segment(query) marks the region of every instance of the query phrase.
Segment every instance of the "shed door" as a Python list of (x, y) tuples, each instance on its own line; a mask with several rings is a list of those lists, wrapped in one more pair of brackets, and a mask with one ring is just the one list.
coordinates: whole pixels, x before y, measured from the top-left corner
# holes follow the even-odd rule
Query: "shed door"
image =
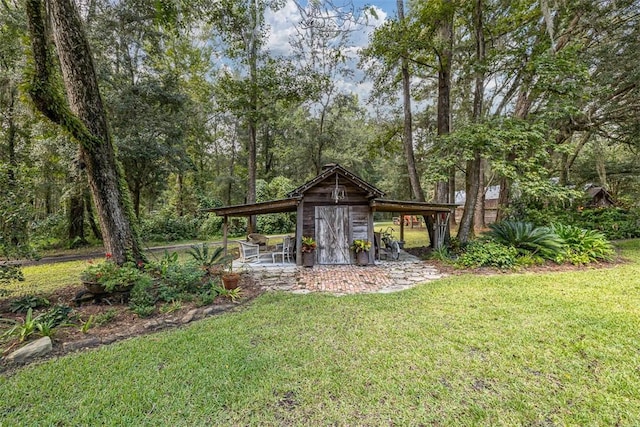
[(349, 211), (347, 206), (319, 206), (315, 208), (316, 222), (316, 238), (318, 246), (318, 254), (317, 262), (320, 264), (350, 264), (349, 240)]

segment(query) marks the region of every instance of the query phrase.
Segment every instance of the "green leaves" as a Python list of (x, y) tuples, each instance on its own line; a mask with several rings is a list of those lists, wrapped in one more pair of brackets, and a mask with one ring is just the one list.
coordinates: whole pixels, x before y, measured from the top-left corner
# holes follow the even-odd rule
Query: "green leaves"
[(503, 221), (489, 225), (490, 231), (486, 233), (486, 237), (506, 246), (511, 246), (517, 249), (520, 254), (529, 253), (535, 254), (538, 253), (548, 259), (552, 259), (563, 250), (563, 242), (561, 238), (550, 229), (546, 227), (535, 227), (530, 223), (514, 221)]

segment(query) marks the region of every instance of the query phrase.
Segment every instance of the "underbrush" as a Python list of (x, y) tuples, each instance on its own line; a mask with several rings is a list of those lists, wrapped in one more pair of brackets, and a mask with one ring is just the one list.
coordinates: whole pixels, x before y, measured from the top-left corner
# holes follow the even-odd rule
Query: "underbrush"
[(573, 225), (555, 224), (550, 227), (536, 227), (530, 223), (514, 221), (506, 221), (490, 225), (490, 230), (481, 238), (452, 250), (442, 249), (434, 254), (442, 261), (448, 261), (461, 268), (492, 267), (503, 269), (540, 265), (550, 261), (559, 264), (583, 265), (612, 260), (614, 253), (613, 247), (603, 234), (594, 230), (586, 230)]
[[(116, 265), (109, 257), (101, 262), (90, 261), (79, 274), (80, 279), (87, 283), (88, 292), (82, 292), (76, 295), (75, 303), (79, 304), (93, 300), (116, 301), (126, 302), (129, 310), (139, 318), (179, 310), (185, 302), (197, 307), (211, 304), (219, 297), (236, 302), (242, 295), (242, 288), (226, 289), (222, 282), (222, 277), (227, 271), (229, 266), (227, 257), (222, 256), (221, 247), (211, 252), (205, 244), (200, 247), (192, 247), (192, 260), (180, 261), (177, 253), (166, 253), (160, 259), (147, 263)], [(109, 323), (110, 318), (106, 314), (99, 318), (81, 316), (79, 310), (65, 304), (52, 304), (40, 294), (23, 292), (22, 296), (17, 295), (10, 299), (6, 299), (1, 303), (6, 309), (12, 311), (11, 316), (0, 317), (0, 348), (7, 350), (13, 348), (18, 344), (36, 337), (52, 336), (62, 328), (79, 328), (86, 332), (97, 324)], [(103, 289), (96, 292), (92, 289)]]

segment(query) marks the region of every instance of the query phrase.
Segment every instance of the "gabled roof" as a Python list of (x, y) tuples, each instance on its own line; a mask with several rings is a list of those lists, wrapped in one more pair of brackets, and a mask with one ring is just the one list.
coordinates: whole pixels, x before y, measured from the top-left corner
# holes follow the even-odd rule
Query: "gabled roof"
[(336, 173), (350, 181), (355, 185), (368, 193), (370, 198), (379, 198), (383, 197), (385, 193), (344, 168), (338, 164), (324, 166), (326, 167), (319, 175), (287, 194), (288, 197), (300, 197), (309, 189)]

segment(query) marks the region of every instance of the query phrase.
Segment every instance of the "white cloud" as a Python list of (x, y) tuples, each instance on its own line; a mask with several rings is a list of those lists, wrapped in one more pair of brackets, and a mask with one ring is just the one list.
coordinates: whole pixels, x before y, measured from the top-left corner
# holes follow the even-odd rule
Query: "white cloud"
[[(365, 74), (357, 68), (359, 50), (368, 45), (370, 36), (376, 28), (384, 23), (388, 16), (386, 12), (376, 6), (369, 6), (375, 9), (375, 16), (368, 12), (363, 24), (359, 24), (357, 28), (352, 23), (349, 44), (341, 53), (348, 58), (348, 67), (353, 70), (353, 74), (337, 82), (338, 88), (345, 93), (355, 93), (363, 101), (367, 99), (372, 87), (370, 82), (360, 82)], [(288, 56), (292, 54), (293, 50), (290, 44), (291, 39), (298, 36), (295, 26), (300, 22), (301, 18), (299, 11), (293, 0), (287, 0), (286, 5), (277, 11), (268, 11), (265, 15), (266, 21), (270, 29), (269, 36), (265, 46), (272, 55), (279, 56)]]

